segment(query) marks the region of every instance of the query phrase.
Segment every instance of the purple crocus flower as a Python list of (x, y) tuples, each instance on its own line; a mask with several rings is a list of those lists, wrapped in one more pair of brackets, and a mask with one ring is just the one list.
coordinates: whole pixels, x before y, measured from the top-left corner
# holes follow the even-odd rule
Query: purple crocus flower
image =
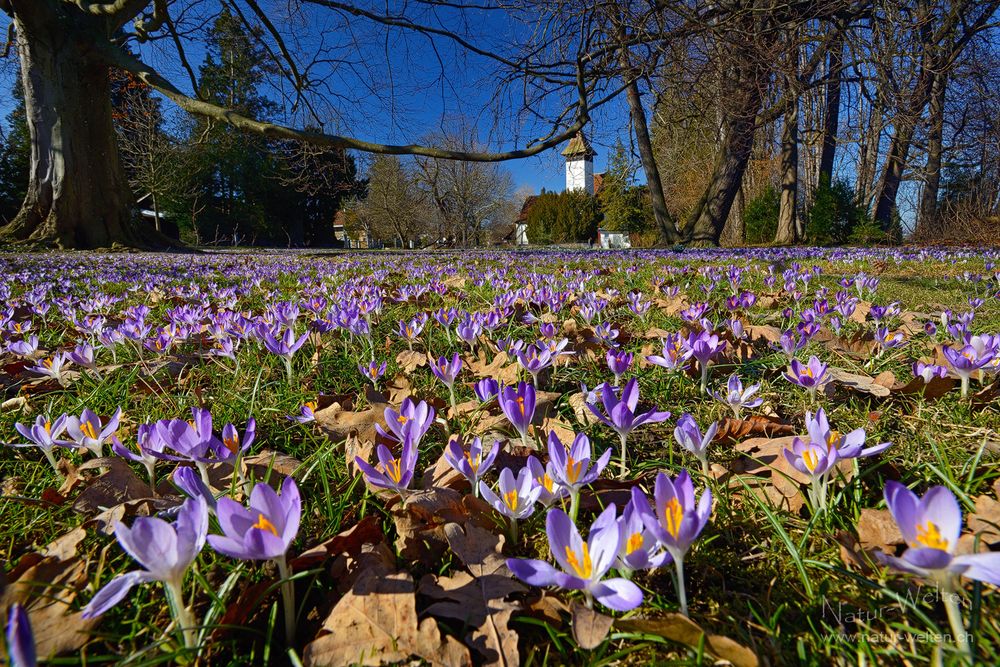
[(474, 392), (477, 398), (481, 403), (485, 403), (496, 398), (499, 394), (500, 388), (498, 381), (492, 378), (485, 378), (474, 384)]
[(35, 667), (37, 663), (35, 643), (29, 616), (21, 604), (15, 602), (8, 610), (5, 632), (7, 652), (11, 667)]
[(533, 455), (529, 455), (526, 462), (526, 467), (530, 472), (535, 487), (540, 489), (538, 500), (546, 508), (551, 506), (555, 501), (563, 498), (569, 493), (568, 489), (556, 483), (551, 470), (552, 466), (551, 461), (546, 467)]
[(532, 376), (534, 386), (538, 387), (538, 377), (540, 373), (551, 366), (554, 358), (547, 346), (532, 344), (523, 349), (516, 352), (519, 364)]
[(507, 566), (516, 577), (533, 586), (556, 586), (566, 589), (583, 591), (590, 606), (595, 599), (606, 607), (618, 611), (627, 611), (640, 606), (643, 598), (641, 590), (633, 583), (623, 578), (603, 579), (618, 558), (622, 535), (617, 523), (616, 507), (611, 503), (592, 524), (587, 541), (583, 540), (575, 525), (566, 513), (556, 508), (549, 510), (545, 521), (551, 556), (560, 566), (561, 572), (545, 561), (530, 559), (508, 559)]
[[(636, 508), (636, 499), (634, 495), (626, 505), (619, 523), (622, 535), (620, 549), (618, 556), (618, 568), (629, 573), (636, 570), (651, 569), (658, 568), (672, 560), (671, 556), (659, 543), (652, 531), (648, 529), (642, 519), (642, 512)], [(646, 513), (651, 513), (648, 501), (645, 496), (641, 496), (640, 501), (646, 503)]]
[(589, 438), (584, 433), (576, 434), (569, 448), (563, 444), (555, 432), (550, 430), (548, 438), (548, 450), (550, 461), (549, 472), (557, 484), (568, 490), (571, 500), (570, 517), (575, 521), (577, 515), (580, 490), (597, 479), (610, 460), (611, 449), (607, 449), (591, 466), (592, 448)]
[(944, 486), (935, 486), (920, 498), (902, 484), (889, 480), (886, 484), (884, 493), (887, 505), (909, 548), (899, 557), (876, 551), (876, 557), (882, 562), (897, 570), (930, 579), (940, 587), (954, 638), (959, 648), (971, 658), (970, 650), (959, 603), (959, 578), (963, 577), (1000, 586), (1000, 552), (993, 552), (955, 555), (962, 529), (962, 512), (954, 494)]
[(828, 364), (822, 363), (816, 356), (811, 356), (807, 364), (803, 364), (796, 359), (792, 359), (789, 369), (784, 375), (787, 380), (806, 389), (809, 393), (811, 402), (815, 403), (817, 390), (827, 381)]
[(212, 491), (202, 480), (192, 467), (188, 466), (178, 466), (174, 471), (172, 477), (172, 483), (187, 496), (195, 499), (200, 498), (204, 500), (210, 513), (216, 513), (217, 509), (217, 501)]
[(249, 449), (255, 440), (256, 432), (256, 422), (254, 418), (250, 417), (242, 437), (234, 424), (228, 424), (223, 428), (221, 442), (223, 446), (216, 449), (216, 456), (219, 461), (235, 465), (237, 460)]
[(760, 389), (760, 384), (751, 385), (745, 389), (741, 380), (738, 375), (734, 373), (728, 378), (726, 392), (713, 392), (713, 396), (719, 401), (728, 405), (733, 411), (736, 419), (740, 418), (742, 409), (759, 407), (764, 400), (760, 397), (753, 397)]
[(39, 415), (33, 426), (28, 427), (16, 422), (15, 428), (21, 436), (28, 441), (24, 443), (12, 443), (7, 446), (15, 447), (39, 447), (57, 474), (61, 478), (53, 451), (54, 447), (75, 447), (73, 443), (67, 441), (59, 440), (59, 437), (66, 428), (68, 416), (64, 413), (53, 422), (48, 416)]
[(134, 585), (158, 581), (164, 586), (175, 621), (183, 633), (185, 644), (189, 649), (195, 645), (195, 625), (184, 602), (183, 583), (187, 571), (202, 549), (206, 540), (208, 524), (208, 514), (205, 501), (200, 499), (187, 499), (181, 507), (174, 525), (155, 517), (141, 517), (136, 519), (130, 529), (120, 522), (115, 525), (115, 535), (121, 547), (144, 568), (119, 575), (99, 590), (83, 611), (82, 618), (88, 619), (100, 616), (123, 600)]
[(484, 451), (480, 437), (475, 437), (466, 451), (459, 439), (455, 438), (450, 441), (444, 453), (444, 457), (451, 466), (465, 477), (470, 483), (474, 496), (479, 497), (479, 482), (492, 465), (500, 450), (500, 442), (495, 440), (492, 446), (488, 451)]
[(725, 349), (727, 343), (714, 334), (703, 331), (696, 334), (692, 333), (684, 343), (691, 356), (698, 361), (701, 372), (701, 393), (707, 393), (709, 365), (713, 358)]
[(65, 386), (64, 366), (69, 363), (69, 359), (65, 352), (58, 352), (51, 356), (40, 360), (33, 366), (25, 368), (29, 371), (55, 380), (61, 385)]
[(83, 344), (77, 345), (73, 351), (69, 353), (69, 358), (73, 363), (90, 371), (97, 380), (101, 378), (100, 374), (97, 369), (94, 346), (84, 342)]
[(637, 380), (633, 378), (626, 383), (619, 397), (614, 388), (605, 383), (600, 387), (600, 395), (605, 413), (602, 413), (594, 403), (586, 403), (589, 410), (601, 421), (615, 430), (619, 435), (621, 442), (621, 455), (620, 478), (624, 479), (626, 472), (626, 441), (629, 433), (642, 424), (662, 422), (670, 417), (670, 412), (653, 410), (643, 413), (636, 414), (639, 397), (639, 390)]
[(299, 415), (288, 415), (286, 418), (291, 421), (294, 421), (300, 424), (310, 423), (315, 421), (315, 412), (317, 408), (317, 403), (314, 401), (308, 401), (301, 406)]
[(192, 421), (185, 421), (180, 419), (162, 420), (154, 425), (155, 434), (165, 445), (164, 449), (168, 448), (177, 453), (173, 454), (162, 451), (150, 451), (151, 455), (164, 460), (190, 462), (198, 468), (205, 483), (209, 485), (207, 470), (209, 464), (218, 462), (218, 455), (223, 445), (212, 433), (212, 415), (208, 410), (200, 408), (192, 408)]
[(410, 438), (415, 449), (435, 420), (435, 409), (424, 401), (415, 402), (408, 396), (403, 401), (398, 412), (389, 407), (384, 410), (384, 415), (389, 431), (384, 430), (377, 422), (374, 427), (378, 434), (387, 439), (396, 442), (403, 442)]
[(358, 367), (360, 373), (366, 378), (371, 381), (374, 386), (378, 387), (378, 380), (384, 375), (387, 365), (384, 361), (380, 364), (374, 360), (366, 364), (359, 364)]
[(614, 386), (619, 386), (622, 377), (628, 370), (633, 360), (633, 353), (613, 349), (609, 349), (606, 354), (606, 361), (609, 369), (614, 375)]
[(632, 499), (636, 509), (641, 515), (644, 524), (669, 553), (675, 564), (678, 586), (678, 594), (682, 614), (688, 615), (687, 600), (684, 579), (683, 561), (689, 548), (705, 527), (711, 514), (713, 498), (711, 492), (707, 488), (696, 503), (693, 483), (686, 470), (682, 470), (673, 481), (663, 472), (658, 473), (655, 481), (654, 496), (655, 511), (650, 510), (648, 498), (637, 488), (632, 489)]
[(535, 484), (529, 469), (524, 466), (515, 478), (510, 468), (504, 468), (499, 475), (498, 486), (499, 496), (484, 481), (480, 481), (480, 496), (498, 512), (509, 519), (510, 525), (510, 535), (512, 543), (517, 543), (517, 521), (527, 518), (534, 512), (534, 506), (541, 493), (541, 489)]
[(232, 558), (243, 560), (267, 560), (276, 559), (284, 555), (297, 534), (301, 515), (301, 497), (292, 476), (287, 476), (282, 484), (280, 494), (267, 484), (262, 482), (255, 485), (250, 496), (248, 508), (227, 497), (223, 497), (218, 500), (217, 512), (223, 535), (210, 535), (207, 540), (213, 549)]
[(394, 490), (402, 495), (408, 487), (414, 476), (415, 465), (418, 457), (418, 452), (412, 436), (406, 435), (402, 442), (401, 455), (396, 459), (385, 445), (379, 445), (376, 450), (379, 462), (378, 466), (372, 466), (366, 461), (359, 457), (355, 457), (355, 463), (364, 474), (368, 483), (372, 486)]
[(683, 371), (687, 369), (689, 360), (692, 352), (684, 347), (684, 339), (678, 334), (669, 334), (662, 340), (662, 355), (652, 355), (646, 356), (646, 360), (652, 364), (676, 371)]
[(7, 352), (26, 359), (31, 359), (37, 353), (39, 341), (37, 334), (18, 341), (12, 342), (7, 345)]
[(159, 458), (153, 453), (162, 453), (165, 444), (158, 436), (153, 425), (149, 424), (138, 425), (137, 438), (138, 454), (126, 449), (116, 437), (112, 437), (112, 451), (119, 456), (130, 462), (142, 464), (145, 468), (149, 478), (151, 490), (155, 491), (155, 465)]
[(293, 376), (291, 363), (294, 355), (302, 346), (308, 337), (309, 331), (304, 332), (300, 337), (296, 338), (294, 331), (290, 328), (286, 328), (277, 336), (273, 330), (265, 329), (261, 335), (261, 342), (267, 350), (281, 358), (284, 363), (288, 380), (290, 384)]
[(912, 369), (914, 376), (922, 379), (925, 384), (929, 384), (933, 379), (946, 377), (948, 372), (946, 367), (935, 364), (929, 364), (918, 361), (912, 365)]
[(967, 344), (960, 348), (949, 346), (942, 347), (942, 353), (954, 371), (961, 379), (961, 394), (963, 398), (968, 395), (969, 387), (969, 379), (974, 372), (986, 366), (992, 361), (994, 354), (993, 349), (977, 349), (975, 345)]
[(80, 417), (68, 416), (66, 423), (66, 432), (78, 446), (86, 449), (97, 458), (103, 456), (103, 446), (118, 430), (122, 409), (119, 407), (105, 425), (103, 424), (99, 416), (89, 409), (84, 409)]
[(301, 516), (301, 497), (292, 476), (284, 478), (279, 494), (267, 483), (257, 483), (251, 492), (248, 508), (227, 497), (220, 498), (217, 505), (216, 512), (223, 535), (208, 535), (208, 542), (214, 550), (229, 557), (241, 560), (272, 560), (277, 565), (282, 582), (282, 592), (285, 620), (286, 640), (292, 642), (295, 636), (295, 619), (294, 586), (289, 577), (286, 554), (298, 533)]
[(533, 417), (536, 403), (536, 393), (534, 387), (524, 382), (519, 382), (516, 387), (504, 387), (500, 390), (499, 397), (500, 406), (504, 414), (521, 436), (524, 446), (529, 447), (527, 432)]
[(440, 357), (436, 362), (431, 364), (431, 369), (434, 375), (448, 388), (450, 397), (450, 403), (454, 410), (456, 404), (453, 387), (455, 380), (460, 373), (463, 365), (461, 359), (456, 352), (450, 361), (444, 356)]
[(679, 445), (695, 456), (701, 464), (703, 474), (707, 477), (709, 473), (708, 456), (707, 449), (713, 440), (718, 430), (718, 422), (713, 422), (703, 436), (693, 416), (689, 414), (684, 414), (680, 418), (674, 431), (675, 438)]

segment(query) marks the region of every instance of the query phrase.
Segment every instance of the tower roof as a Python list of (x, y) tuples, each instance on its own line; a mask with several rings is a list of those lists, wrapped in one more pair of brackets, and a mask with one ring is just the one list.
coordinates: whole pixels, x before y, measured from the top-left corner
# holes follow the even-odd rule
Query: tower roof
[(570, 141), (566, 147), (562, 152), (562, 155), (568, 158), (578, 157), (582, 156), (587, 157), (593, 157), (597, 154), (588, 141), (582, 131), (576, 134)]

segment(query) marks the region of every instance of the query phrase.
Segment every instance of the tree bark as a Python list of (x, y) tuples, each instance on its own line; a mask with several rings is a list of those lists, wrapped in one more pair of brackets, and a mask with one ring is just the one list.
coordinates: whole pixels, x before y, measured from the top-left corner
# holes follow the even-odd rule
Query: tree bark
[(133, 200), (120, 162), (112, 119), (110, 84), (107, 65), (72, 36), (81, 23), (90, 21), (92, 30), (106, 29), (100, 18), (87, 16), (62, 3), (20, 2), (13, 12), (32, 150), (29, 188), (21, 210), (12, 222), (0, 230), (0, 241), (24, 241), (63, 248), (94, 248), (114, 245), (143, 246), (139, 230), (132, 218)]
[(680, 239), (676, 224), (667, 207), (664, 192), (649, 133), (646, 115), (642, 104), (637, 81), (633, 78), (625, 90), (637, 144), (650, 195), (654, 218), (658, 228), (661, 245), (672, 245), (677, 243)]
[(781, 245), (793, 244), (796, 240), (797, 195), (798, 189), (798, 99), (788, 105), (783, 125), (781, 144), (781, 183), (780, 204), (775, 243)]
[(697, 245), (717, 246), (743, 178), (752, 152), (756, 127), (756, 117), (762, 103), (762, 97), (757, 77), (744, 72), (735, 77), (734, 85), (728, 89), (739, 93), (740, 99), (733, 101), (735, 107), (725, 112), (720, 133), (722, 138), (711, 178), (705, 192), (693, 211), (684, 229), (685, 241)]
[(943, 134), (947, 77), (947, 72), (939, 72), (935, 76), (932, 86), (928, 115), (927, 160), (924, 172), (924, 185), (921, 197), (918, 224), (925, 233), (933, 233), (937, 224), (938, 210), (938, 199), (941, 176), (943, 145)]
[(832, 185), (834, 164), (836, 154), (837, 138), (839, 127), (839, 113), (841, 101), (841, 81), (844, 41), (841, 35), (830, 48), (827, 75), (825, 108), (821, 151), (818, 176), (816, 183), (818, 187), (822, 187), (824, 183)]

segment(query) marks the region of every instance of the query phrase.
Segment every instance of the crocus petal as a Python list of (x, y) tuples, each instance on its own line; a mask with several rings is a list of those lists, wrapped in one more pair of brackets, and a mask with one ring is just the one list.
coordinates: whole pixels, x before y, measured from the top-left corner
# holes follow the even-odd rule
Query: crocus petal
[(82, 619), (91, 619), (102, 615), (126, 597), (132, 586), (156, 580), (149, 572), (141, 571), (133, 571), (116, 577), (98, 591), (82, 612)]
[(961, 574), (968, 578), (989, 583), (995, 586), (1000, 585), (1000, 552), (988, 552), (958, 556), (953, 559), (951, 567), (959, 567), (964, 568)]
[(623, 578), (613, 578), (596, 583), (590, 587), (590, 591), (601, 604), (615, 611), (629, 611), (639, 606), (643, 600), (643, 593), (636, 584)]
[(6, 630), (7, 650), (10, 659), (11, 667), (35, 667), (37, 658), (34, 638), (29, 617), (22, 605), (14, 603), (9, 610)]
[(507, 560), (507, 566), (515, 576), (530, 585), (542, 587), (555, 585), (557, 580), (556, 576), (557, 572), (550, 564), (544, 561), (531, 559), (519, 559), (511, 558)]

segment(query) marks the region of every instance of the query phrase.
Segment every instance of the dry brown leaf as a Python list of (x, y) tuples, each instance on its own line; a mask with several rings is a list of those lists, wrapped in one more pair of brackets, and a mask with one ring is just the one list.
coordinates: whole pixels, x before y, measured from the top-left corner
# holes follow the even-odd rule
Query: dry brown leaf
[(762, 340), (769, 344), (778, 344), (782, 335), (782, 331), (776, 327), (768, 325), (750, 325), (746, 330), (751, 341)]
[(76, 511), (89, 514), (94, 513), (129, 502), (150, 497), (151, 493), (148, 483), (138, 478), (125, 461), (119, 458), (108, 457), (87, 461), (78, 468), (80, 472), (97, 468), (107, 468), (108, 471), (88, 482), (86, 487), (79, 495), (73, 505)]
[(479, 349), (475, 358), (468, 355), (464, 357), (464, 364), (477, 378), (492, 378), (503, 384), (513, 384), (517, 382), (520, 376), (520, 366), (505, 352), (501, 351), (496, 354), (492, 361), (487, 362), (485, 350)]
[(448, 547), (444, 526), (449, 523), (464, 524), (471, 521), (479, 522), (484, 527), (489, 525), (488, 513), (490, 509), (486, 503), (448, 488), (432, 488), (408, 493), (402, 503), (395, 505), (391, 510), (397, 533), (396, 547), (401, 557), (430, 566), (436, 565)]
[(894, 519), (888, 510), (862, 509), (857, 526), (857, 531), (861, 547), (867, 550), (878, 548), (887, 553), (891, 553), (897, 545), (903, 544), (904, 540)]
[(455, 523), (449, 523), (444, 526), (445, 537), (452, 552), (474, 576), (483, 576), (507, 572), (506, 560), (502, 555), (502, 549), (506, 538), (487, 529), (471, 523), (463, 525)]
[(590, 409), (586, 407), (586, 396), (581, 392), (577, 392), (570, 395), (568, 399), (570, 405), (578, 422), (585, 426), (593, 425), (599, 422), (598, 418)]
[(666, 616), (654, 619), (617, 619), (614, 624), (616, 629), (627, 632), (637, 632), (657, 635), (688, 646), (697, 647), (701, 645), (704, 637), (704, 645), (706, 652), (719, 659), (727, 661), (735, 667), (758, 667), (760, 661), (751, 649), (741, 645), (730, 638), (706, 633), (702, 628), (688, 618), (680, 614), (670, 614)]
[(413, 350), (406, 350), (399, 353), (396, 358), (396, 362), (405, 373), (411, 374), (415, 372), (417, 368), (428, 365), (428, 358), (426, 353)]
[(77, 555), (77, 547), (87, 536), (86, 530), (82, 527), (76, 527), (47, 545), (41, 552), (44, 556), (57, 558), (61, 561), (65, 561)]
[(251, 473), (254, 479), (263, 480), (270, 469), (273, 481), (275, 473), (282, 478), (294, 475), (299, 472), (302, 462), (287, 454), (273, 450), (263, 450), (255, 454), (245, 458), (243, 462), (247, 468), (248, 477)]
[(15, 602), (22, 604), (28, 614), (35, 638), (37, 655), (44, 660), (59, 654), (77, 651), (90, 640), (90, 632), (100, 619), (83, 620), (80, 612), (71, 612), (79, 592), (85, 588), (89, 581), (85, 563), (77, 558), (62, 559), (55, 555), (29, 554), (21, 558), (18, 564), (8, 575), (10, 582), (0, 594), (0, 608), (6, 609)]
[(779, 418), (761, 415), (751, 415), (744, 419), (738, 419), (726, 417), (720, 423), (714, 441), (720, 443), (737, 442), (742, 441), (750, 437), (759, 437), (774, 438), (795, 434), (795, 429), (793, 425), (783, 423)]
[(343, 409), (341, 405), (336, 403), (315, 413), (316, 423), (335, 440), (346, 439), (350, 434), (355, 433), (361, 441), (375, 442), (375, 423), (379, 423), (382, 427), (386, 428), (384, 413), (387, 404), (382, 402), (372, 404), (367, 409), (360, 411), (350, 411)]
[(288, 562), (293, 570), (301, 570), (313, 568), (330, 558), (343, 554), (358, 555), (361, 551), (361, 547), (366, 544), (376, 544), (384, 541), (385, 537), (378, 520), (375, 516), (369, 515), (350, 528), (308, 549)]
[(519, 665), (518, 646), (518, 635), (507, 626), (512, 612), (518, 608), (517, 604), (503, 601), (506, 596), (526, 590), (524, 586), (509, 576), (494, 574), (476, 577), (464, 572), (458, 572), (450, 577), (435, 577), (429, 574), (421, 580), (418, 593), (435, 601), (424, 612), (433, 616), (454, 619), (467, 626), (477, 629), (466, 641), (486, 659), (486, 665)]
[(874, 378), (866, 375), (851, 373), (839, 368), (829, 367), (828, 372), (829, 376), (833, 382), (829, 383), (856, 393), (869, 395), (879, 398), (884, 398), (889, 396), (891, 392), (889, 388), (876, 382)]
[(472, 665), (468, 650), (448, 638), (443, 639), (434, 619), (428, 618), (418, 623), (413, 582), (409, 574), (401, 573), (386, 575), (364, 573), (357, 580), (352, 588), (335, 606), (323, 624), (323, 634), (304, 648), (304, 664), (311, 667), (336, 667), (352, 665), (379, 665), (403, 661), (415, 655), (435, 665), (451, 666)]
[(578, 602), (574, 602), (571, 607), (572, 621), (572, 632), (577, 645), (586, 650), (592, 650), (601, 645), (607, 637), (614, 622), (613, 618), (595, 611)]
[(1000, 503), (997, 499), (982, 495), (975, 498), (975, 511), (968, 516), (968, 528), (973, 534), (980, 535), (982, 540), (989, 544), (1000, 542)]

